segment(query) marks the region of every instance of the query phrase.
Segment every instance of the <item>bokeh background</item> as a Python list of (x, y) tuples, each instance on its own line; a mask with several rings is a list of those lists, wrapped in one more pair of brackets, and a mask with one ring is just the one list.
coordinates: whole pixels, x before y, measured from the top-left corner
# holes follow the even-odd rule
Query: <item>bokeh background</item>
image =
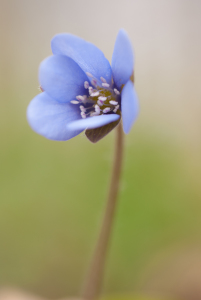
[(201, 300), (201, 294), (201, 101), (201, 58), (201, 0), (104, 0), (100, 1), (80, 0), (0, 0), (0, 31), (1, 35), (0, 54), (0, 125), (1, 146), (0, 151), (0, 288), (16, 288), (51, 299), (79, 294), (99, 228), (105, 204), (105, 197), (109, 183), (111, 162), (113, 157), (114, 131), (96, 145), (90, 143), (83, 134), (67, 142), (55, 142), (47, 140), (31, 130), (26, 120), (26, 108), (31, 99), (39, 92), (37, 75), (39, 63), (47, 56), (51, 55), (50, 40), (56, 33), (69, 32), (79, 36), (97, 45), (104, 53), (107, 58), (111, 60), (115, 40), (118, 30), (122, 27), (128, 32), (135, 50), (135, 82), (140, 101), (140, 115), (130, 134), (126, 138), (124, 167), (118, 209), (109, 253), (104, 286), (104, 294), (126, 294), (168, 299)]

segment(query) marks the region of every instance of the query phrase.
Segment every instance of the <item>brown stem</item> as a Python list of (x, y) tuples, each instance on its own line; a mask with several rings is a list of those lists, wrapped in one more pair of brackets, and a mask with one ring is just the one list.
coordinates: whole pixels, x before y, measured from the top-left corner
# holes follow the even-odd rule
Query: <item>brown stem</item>
[(108, 195), (106, 209), (102, 225), (97, 243), (95, 249), (91, 264), (82, 296), (83, 299), (88, 300), (92, 300), (96, 299), (99, 295), (103, 278), (104, 273), (104, 269), (107, 251), (113, 224), (114, 216), (116, 205), (119, 188), (120, 176), (122, 167), (123, 149), (123, 140), (124, 136), (121, 122), (117, 127), (117, 134), (115, 148), (115, 154), (112, 172), (111, 182)]

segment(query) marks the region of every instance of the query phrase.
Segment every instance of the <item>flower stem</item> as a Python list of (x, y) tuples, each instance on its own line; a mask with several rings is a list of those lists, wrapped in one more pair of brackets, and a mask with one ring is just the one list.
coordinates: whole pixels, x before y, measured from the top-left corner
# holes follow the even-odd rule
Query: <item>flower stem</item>
[(104, 269), (107, 251), (112, 229), (116, 206), (119, 187), (120, 178), (122, 166), (123, 150), (123, 144), (124, 136), (122, 128), (122, 122), (117, 126), (116, 133), (117, 133), (115, 147), (115, 153), (113, 166), (112, 173), (111, 182), (107, 199), (107, 203), (102, 225), (92, 260), (82, 296), (83, 299), (88, 300), (92, 300), (97, 299), (100, 293), (104, 273)]

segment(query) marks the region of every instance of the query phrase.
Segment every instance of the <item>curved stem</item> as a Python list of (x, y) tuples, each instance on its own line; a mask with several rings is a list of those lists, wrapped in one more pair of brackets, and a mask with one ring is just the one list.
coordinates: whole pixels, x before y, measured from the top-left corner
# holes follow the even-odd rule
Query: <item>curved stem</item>
[(97, 243), (95, 249), (91, 264), (82, 296), (83, 299), (88, 300), (92, 300), (97, 299), (100, 292), (102, 282), (104, 273), (104, 269), (107, 251), (113, 224), (114, 216), (116, 205), (119, 188), (120, 176), (122, 167), (123, 149), (123, 135), (122, 124), (120, 123), (117, 127), (116, 131), (117, 133), (115, 148), (115, 153), (111, 181), (108, 194), (107, 203), (102, 225)]

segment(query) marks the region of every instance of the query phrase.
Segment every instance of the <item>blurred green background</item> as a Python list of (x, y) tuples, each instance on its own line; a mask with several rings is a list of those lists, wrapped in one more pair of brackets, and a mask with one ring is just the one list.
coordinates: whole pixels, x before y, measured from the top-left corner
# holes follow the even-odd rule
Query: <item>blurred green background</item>
[(126, 29), (134, 45), (136, 58), (135, 70), (136, 86), (139, 95), (141, 111), (138, 119), (130, 134), (126, 136), (125, 155), (118, 209), (109, 253), (104, 286), (104, 294), (127, 294), (174, 299), (201, 300), (201, 186), (200, 182), (201, 168), (201, 91), (200, 76), (201, 62), (200, 58), (201, 48), (201, 2), (184, 0), (107, 0), (98, 1), (42, 0), (0, 0), (0, 31), (1, 35), (0, 60), (0, 133), (1, 138), (0, 163), (0, 288), (9, 287), (22, 289), (49, 298), (56, 298), (78, 294), (90, 259), (99, 228), (105, 204), (105, 198), (109, 182), (111, 165), (113, 156), (114, 132), (95, 145), (90, 143), (83, 134), (67, 142), (55, 142), (47, 140), (31, 130), (26, 120), (26, 108), (31, 99), (39, 92), (37, 75), (39, 63), (47, 56), (51, 55), (50, 40), (56, 34), (62, 32), (70, 32), (96, 44), (105, 54), (107, 58), (111, 60), (116, 35), (121, 26)]

